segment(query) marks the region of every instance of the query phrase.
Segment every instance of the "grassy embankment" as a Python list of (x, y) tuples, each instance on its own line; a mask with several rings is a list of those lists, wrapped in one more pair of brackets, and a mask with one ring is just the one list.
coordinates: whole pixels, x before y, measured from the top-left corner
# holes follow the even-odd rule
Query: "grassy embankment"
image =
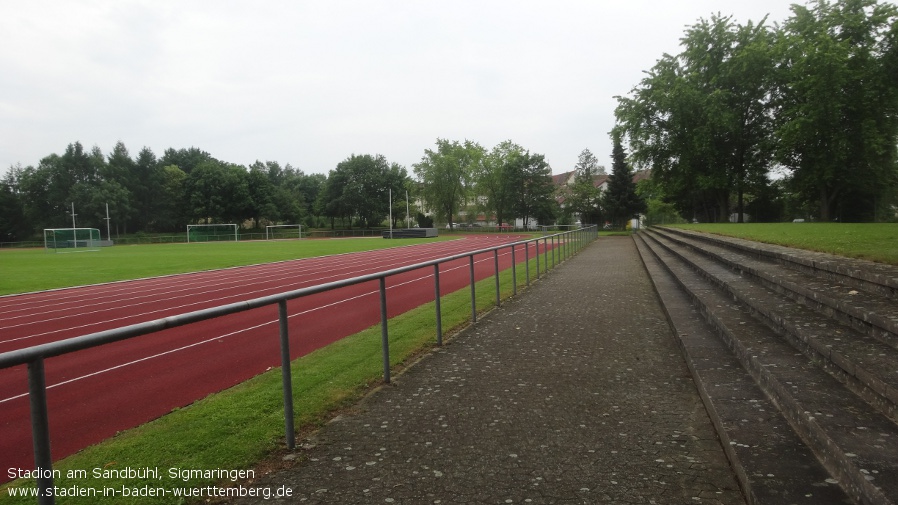
[(843, 256), (898, 265), (898, 223), (853, 224), (831, 223), (744, 223), (742, 224), (694, 224), (672, 225), (677, 227), (757, 241), (823, 252)]
[[(193, 487), (234, 484), (214, 479), (182, 481), (167, 477), (168, 468), (199, 469), (242, 469), (278, 463), (284, 451), (283, 418), (280, 369), (274, 369), (230, 389), (210, 396), (135, 429), (129, 430), (56, 463), (54, 467), (66, 476), (71, 471), (87, 471), (88, 477), (73, 476), (57, 479), (54, 485), (64, 488), (79, 486), (84, 489), (160, 488)], [(313, 431), (338, 412), (349, 407), (382, 381), (380, 327), (376, 326), (298, 359), (292, 364), (296, 427), (301, 435)], [(389, 325), (391, 365), (399, 369), (435, 345), (434, 306), (432, 302), (391, 320)], [(441, 303), (444, 333), (451, 333), (466, 325), (470, 317), (470, 297), (468, 288), (443, 296)], [(94, 469), (120, 469), (125, 468), (158, 468), (163, 475), (163, 480), (92, 478)], [(489, 278), (477, 283), (477, 310), (486, 311), (495, 303), (495, 279)], [(58, 498), (56, 503), (120, 503), (122, 496), (113, 497)], [(512, 289), (511, 270), (500, 274), (500, 290), (503, 298), (510, 296)], [(128, 503), (180, 503), (179, 498), (136, 497)], [(0, 503), (34, 503), (34, 499), (11, 498), (3, 487), (0, 491)], [(212, 256), (232, 254), (218, 252), (220, 245), (208, 247), (202, 267), (209, 268)], [(519, 265), (517, 282), (520, 290), (526, 285), (523, 265)], [(280, 258), (265, 254), (251, 257), (251, 263)], [(71, 254), (49, 261), (85, 261)], [(32, 488), (32, 481), (20, 481), (10, 484), (18, 488)], [(531, 258), (531, 278), (535, 277), (535, 260)], [(183, 246), (174, 245), (175, 251), (184, 252)]]

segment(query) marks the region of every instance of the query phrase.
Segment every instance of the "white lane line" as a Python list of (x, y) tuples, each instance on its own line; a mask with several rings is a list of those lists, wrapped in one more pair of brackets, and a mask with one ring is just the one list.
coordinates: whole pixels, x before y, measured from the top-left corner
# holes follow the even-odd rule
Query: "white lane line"
[[(198, 346), (204, 344), (270, 325), (278, 323), (278, 320), (273, 320), (262, 323), (190, 344), (134, 360), (60, 382), (45, 386), (48, 390), (132, 365)], [(287, 319), (332, 307), (368, 296), (379, 294), (379, 289), (315, 307), (289, 315)], [(432, 278), (429, 273), (406, 281), (388, 286), (387, 290), (398, 288), (416, 282)], [(0, 400), (0, 404), (29, 396), (27, 392)], [(467, 264), (443, 270), (441, 274), (455, 270), (467, 268)], [(493, 258), (486, 258), (481, 260), (475, 260), (475, 263), (482, 263)]]
[[(186, 296), (195, 296), (243, 285), (249, 280), (256, 284), (273, 279), (283, 280), (287, 274), (293, 277), (300, 275), (308, 276), (328, 273), (333, 275), (316, 280), (336, 277), (340, 271), (355, 272), (358, 265), (371, 265), (370, 261), (363, 257), (353, 256), (352, 261), (339, 263), (321, 261), (314, 264), (306, 263), (295, 263), (289, 266), (274, 268), (259, 272), (257, 268), (252, 268), (252, 272), (237, 271), (241, 273), (225, 276), (219, 275), (205, 278), (200, 282), (192, 283), (187, 287), (172, 290), (172, 282), (138, 286), (144, 291), (137, 291), (134, 286), (109, 291), (107, 295), (100, 296), (80, 295), (64, 299), (54, 298), (55, 303), (39, 302), (40, 309), (51, 309), (35, 313), (33, 306), (23, 307), (14, 310), (0, 311), (0, 314), (24, 313), (20, 315), (8, 316), (3, 319), (7, 322), (17, 319), (32, 317), (38, 315), (56, 313), (60, 310), (51, 308), (62, 306), (67, 312), (95, 306), (102, 307), (105, 300), (110, 299), (118, 305), (100, 310), (115, 310), (121, 307), (120, 302), (147, 298), (160, 291), (167, 295), (186, 292)], [(177, 299), (177, 295), (163, 299), (153, 298), (153, 302)], [(282, 289), (293, 284), (275, 285), (270, 289)], [(389, 255), (383, 261), (394, 261), (399, 255)], [(119, 291), (124, 291), (133, 296), (121, 298)], [(39, 324), (50, 319), (24, 324)], [(71, 303), (87, 302), (82, 305), (71, 305)], [(21, 326), (16, 324), (5, 328)], [(204, 291), (207, 288), (217, 288)], [(429, 257), (423, 255), (417, 257)]]
[[(70, 311), (92, 307), (99, 307), (94, 310), (78, 314), (95, 314), (105, 311), (112, 311), (154, 303), (169, 301), (232, 289), (236, 285), (246, 284), (243, 279), (251, 279), (257, 283), (272, 278), (284, 279), (284, 274), (289, 273), (293, 277), (303, 274), (307, 277), (297, 283), (280, 284), (273, 286), (267, 285), (264, 289), (273, 291), (295, 289), (309, 282), (323, 282), (329, 279), (339, 278), (340, 272), (345, 271), (360, 275), (368, 270), (356, 270), (357, 265), (371, 265), (369, 258), (362, 257), (361, 253), (352, 257), (353, 261), (337, 264), (322, 261), (315, 265), (294, 264), (292, 269), (277, 269), (271, 272), (265, 271), (264, 275), (252, 274), (241, 276), (229, 276), (228, 282), (219, 282), (215, 278), (210, 282), (194, 284), (189, 287), (172, 291), (169, 284), (167, 294), (187, 292), (183, 295), (171, 296), (163, 299), (153, 298), (143, 302), (121, 305), (122, 301), (143, 300), (154, 291), (166, 290), (166, 286), (150, 289), (139, 295), (126, 298), (117, 298), (110, 296), (117, 303), (115, 306), (103, 307), (103, 302), (97, 303), (98, 299), (94, 299), (94, 303), (86, 305), (66, 307), (66, 314), (57, 317), (16, 324), (0, 325), (0, 329), (9, 329), (45, 323), (71, 317)], [(32, 312), (19, 316), (4, 318), (7, 323), (16, 318), (33, 317), (37, 315), (60, 313), (57, 309), (41, 312)], [(413, 257), (406, 255), (402, 258), (404, 264), (413, 264), (420, 258), (429, 258), (433, 256), (420, 254)], [(380, 263), (394, 261), (398, 255), (390, 255), (386, 258), (378, 258)], [(330, 275), (308, 280), (308, 276), (327, 272)], [(193, 290), (215, 286), (228, 286), (200, 291)], [(60, 301), (57, 305), (71, 303), (71, 301)], [(14, 339), (0, 342), (11, 342), (19, 339)], [(223, 300), (228, 298), (218, 298), (213, 300)], [(298, 266), (312, 268), (294, 268)], [(250, 293), (259, 293), (259, 289)], [(143, 314), (131, 314), (136, 317)], [(377, 270), (370, 267), (372, 271)]]
[[(247, 295), (283, 290), (283, 286), (272, 287), (263, 285), (263, 288), (222, 297), (201, 300), (195, 302), (165, 307), (155, 310), (129, 314), (125, 316), (115, 317), (80, 325), (65, 327), (8, 339), (0, 340), (0, 344), (17, 342), (75, 330), (83, 330), (92, 326), (103, 325), (113, 322), (143, 317), (153, 314), (162, 313), (215, 302), (222, 302), (235, 298), (246, 299)], [(149, 300), (144, 302), (122, 305), (115, 307), (81, 312), (74, 316), (70, 314), (62, 314), (57, 317), (49, 318), (34, 322), (9, 325), (4, 328), (6, 330), (77, 317), (144, 305), (158, 303), (158, 300)], [(295, 289), (305, 284), (313, 283), (320, 283), (324, 280), (339, 277), (335, 275), (309, 279), (305, 279), (298, 283), (293, 285)], [(169, 301), (187, 297), (192, 298), (200, 294), (205, 294), (225, 290), (224, 289), (212, 290), (200, 293), (192, 293), (188, 296), (176, 296), (163, 301)], [(355, 275), (363, 275), (367, 270), (359, 270)], [(510, 253), (501, 253), (501, 257)]]

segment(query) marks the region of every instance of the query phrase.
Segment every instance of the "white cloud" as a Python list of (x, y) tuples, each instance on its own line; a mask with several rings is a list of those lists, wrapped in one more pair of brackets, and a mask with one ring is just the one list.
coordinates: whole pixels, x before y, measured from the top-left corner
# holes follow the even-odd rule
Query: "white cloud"
[(771, 20), (782, 21), (789, 15), (788, 2), (770, 0), (598, 1), (457, 1), (453, 2), (365, 1), (294, 2), (290, 1), (37, 1), (0, 4), (0, 70), (0, 171), (17, 163), (29, 165), (75, 141), (109, 151), (121, 139), (133, 154), (146, 145), (159, 155), (167, 148), (200, 147), (219, 159), (247, 165), (257, 159), (286, 162), (310, 172), (325, 172), (353, 153), (379, 153), (410, 168), (438, 138), (476, 140), (489, 149), (506, 138), (547, 157), (555, 172), (569, 170), (586, 147), (607, 165), (611, 149), (607, 134), (613, 125), (614, 95), (626, 94), (663, 53), (676, 53), (685, 26), (719, 11), (743, 22), (772, 13)]

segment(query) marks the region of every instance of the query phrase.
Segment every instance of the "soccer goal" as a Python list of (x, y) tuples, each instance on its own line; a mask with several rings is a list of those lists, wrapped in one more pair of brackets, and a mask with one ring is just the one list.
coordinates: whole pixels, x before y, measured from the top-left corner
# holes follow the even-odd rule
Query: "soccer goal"
[(187, 227), (187, 242), (201, 242), (224, 241), (238, 241), (238, 229), (236, 224), (189, 224)]
[(266, 226), (266, 240), (300, 239), (302, 239), (302, 225), (298, 224), (286, 224), (282, 225), (270, 225)]
[(44, 229), (44, 237), (45, 249), (48, 251), (59, 252), (63, 251), (68, 252), (97, 251), (103, 245), (102, 242), (99, 229), (93, 228), (56, 228), (54, 229)]

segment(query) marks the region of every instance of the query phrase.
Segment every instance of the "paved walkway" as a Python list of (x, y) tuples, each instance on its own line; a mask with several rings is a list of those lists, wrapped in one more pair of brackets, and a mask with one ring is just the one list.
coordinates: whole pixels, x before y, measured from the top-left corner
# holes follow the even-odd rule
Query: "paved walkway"
[(393, 503), (412, 504), (577, 504), (582, 503), (649, 504), (744, 504), (742, 497), (631, 238), (610, 236), (593, 244), (440, 349), (430, 354), (359, 405), (356, 410), (329, 424), (299, 450), (299, 463), (263, 478), (257, 485), (268, 487), (288, 486), (295, 495), (284, 503), (371, 504)]

